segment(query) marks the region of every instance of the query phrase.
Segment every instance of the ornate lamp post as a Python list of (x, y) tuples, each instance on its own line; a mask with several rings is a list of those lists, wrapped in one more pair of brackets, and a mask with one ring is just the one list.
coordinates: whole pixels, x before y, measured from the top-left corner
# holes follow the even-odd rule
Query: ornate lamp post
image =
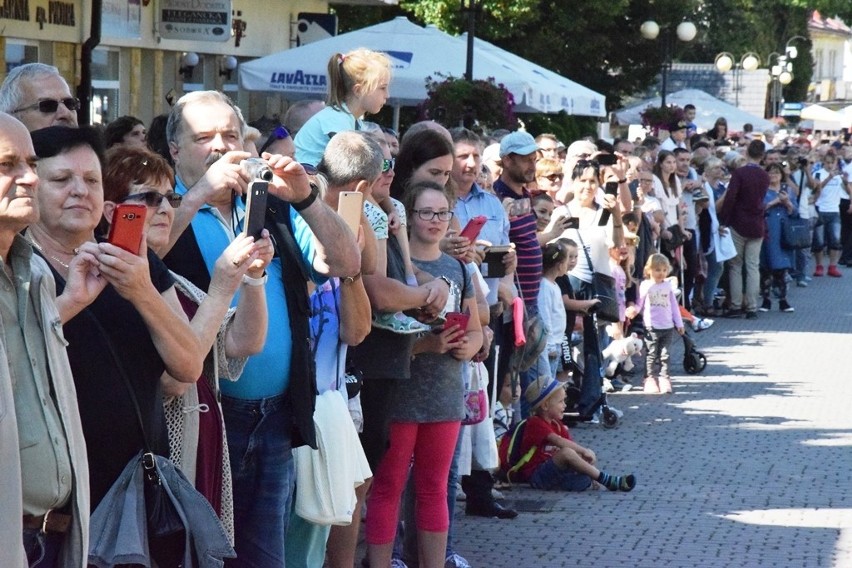
[(674, 48), (674, 38), (675, 34), (680, 41), (689, 42), (693, 40), (697, 34), (697, 29), (694, 23), (688, 21), (682, 22), (674, 30), (670, 27), (661, 28), (659, 24), (653, 20), (647, 20), (640, 27), (640, 33), (646, 39), (655, 41), (662, 31), (662, 45), (663, 55), (661, 69), (661, 106), (666, 106), (667, 77), (672, 65), (672, 52)]
[(724, 73), (733, 70), (734, 76), (735, 106), (739, 106), (739, 93), (741, 89), (741, 71), (754, 71), (760, 66), (760, 59), (758, 55), (752, 52), (748, 52), (743, 55), (737, 63), (735, 56), (728, 52), (720, 52), (715, 59), (715, 65), (718, 70)]

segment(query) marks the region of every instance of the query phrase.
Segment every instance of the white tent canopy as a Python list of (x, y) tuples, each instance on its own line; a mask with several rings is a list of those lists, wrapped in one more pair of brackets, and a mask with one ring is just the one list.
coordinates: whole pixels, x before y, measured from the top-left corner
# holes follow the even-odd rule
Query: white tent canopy
[[(696, 108), (695, 124), (701, 129), (708, 130), (712, 128), (717, 118), (723, 117), (727, 120), (729, 132), (742, 131), (744, 123), (751, 123), (756, 133), (768, 130), (775, 130), (776, 126), (773, 122), (751, 114), (712, 96), (704, 91), (695, 89), (685, 89), (667, 95), (667, 103), (683, 107), (687, 104), (693, 104)], [(660, 97), (655, 97), (614, 112), (618, 122), (622, 124), (641, 124), (641, 113), (649, 106), (659, 107), (661, 103)]]
[[(391, 58), (393, 68), (389, 104), (395, 106), (412, 106), (420, 103), (427, 98), (425, 79), (430, 76), (437, 79), (437, 73), (447, 76), (463, 77), (466, 64), (466, 43), (459, 38), (451, 36), (432, 26), (424, 28), (412, 23), (404, 17), (398, 17), (393, 20), (274, 54), (241, 64), (239, 70), (240, 87), (247, 90), (279, 92), (291, 99), (308, 98), (324, 98), (327, 90), (326, 65), (332, 53), (343, 53), (362, 47), (384, 52)], [(514, 62), (479, 47), (474, 54), (473, 79), (485, 79), (492, 77), (507, 88), (515, 97), (515, 112), (556, 112), (563, 109), (558, 104), (545, 108), (541, 102), (560, 94), (560, 86), (545, 78), (526, 72), (524, 67), (533, 65), (520, 58)], [(594, 109), (593, 105), (583, 105), (578, 102), (573, 114), (589, 114), (603, 117), (603, 97), (581, 87), (599, 98), (600, 110)]]
[(849, 126), (851, 122), (844, 113), (832, 110), (817, 104), (813, 104), (804, 108), (801, 113), (801, 119), (814, 121), (813, 129), (822, 131), (829, 130), (839, 130), (844, 127)]
[[(479, 38), (474, 38), (474, 46), (493, 55), (515, 67), (532, 81), (543, 82), (546, 86), (539, 94), (539, 100), (535, 102), (535, 106), (548, 110), (544, 112), (558, 112), (563, 110), (570, 115), (578, 115), (602, 117), (606, 117), (605, 102), (605, 96), (541, 66), (524, 59), (515, 54)], [(459, 36), (463, 41), (467, 42), (467, 32)]]

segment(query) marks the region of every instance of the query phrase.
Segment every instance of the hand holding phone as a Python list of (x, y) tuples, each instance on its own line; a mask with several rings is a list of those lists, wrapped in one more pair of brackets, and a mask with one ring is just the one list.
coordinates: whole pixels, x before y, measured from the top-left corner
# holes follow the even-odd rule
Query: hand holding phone
[(447, 331), (454, 326), (458, 326), (460, 331), (463, 332), (467, 329), (467, 325), (470, 318), (470, 314), (465, 312), (448, 312), (445, 317), (447, 317), (443, 326), (443, 331)]
[(118, 203), (114, 210), (108, 238), (108, 242), (138, 256), (143, 236), (147, 211), (146, 205), (131, 203)]
[(356, 191), (344, 191), (339, 194), (337, 211), (351, 231), (357, 237), (363, 210), (363, 193)]
[(484, 225), (487, 221), (487, 217), (480, 215), (470, 219), (466, 226), (461, 230), (460, 236), (467, 238), (471, 243), (475, 242)]
[(265, 217), (268, 189), (268, 182), (262, 181), (254, 181), (248, 184), (246, 195), (246, 204), (244, 224), (245, 228), (245, 233), (257, 240), (261, 239), (261, 235), (265, 222)]

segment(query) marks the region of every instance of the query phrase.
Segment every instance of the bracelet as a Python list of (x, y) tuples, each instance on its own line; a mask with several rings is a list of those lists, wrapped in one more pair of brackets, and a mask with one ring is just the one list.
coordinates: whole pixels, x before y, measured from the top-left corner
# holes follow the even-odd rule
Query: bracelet
[(627, 180), (625, 179), (619, 179), (618, 182), (619, 184), (623, 184), (627, 183)]
[(251, 277), (246, 274), (242, 275), (242, 284), (254, 287), (264, 286), (268, 280), (268, 274), (264, 273), (262, 277), (256, 278)]
[(310, 194), (307, 197), (300, 201), (296, 202), (292, 202), (291, 204), (296, 211), (300, 212), (304, 210), (314, 203), (319, 195), (319, 189), (316, 184), (312, 183), (310, 184), (311, 190)]
[(355, 282), (361, 278), (362, 273), (359, 271), (357, 274), (350, 276), (341, 279), (341, 284), (351, 284)]
[(436, 279), (444, 281), (448, 286), (451, 291), (452, 289), (452, 283), (448, 277), (441, 275), (443, 276), (440, 276)]

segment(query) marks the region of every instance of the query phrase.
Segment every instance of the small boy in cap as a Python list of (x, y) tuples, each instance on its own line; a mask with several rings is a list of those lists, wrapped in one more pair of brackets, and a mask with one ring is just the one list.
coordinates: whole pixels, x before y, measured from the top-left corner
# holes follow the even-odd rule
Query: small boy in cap
[(533, 414), (527, 421), (523, 435), (520, 454), (525, 456), (531, 449), (535, 449), (531, 459), (519, 470), (519, 480), (528, 481), (533, 488), (551, 490), (582, 491), (588, 489), (596, 481), (612, 491), (631, 491), (636, 485), (635, 475), (616, 476), (604, 472), (595, 467), (597, 457), (593, 451), (578, 444), (572, 440), (568, 428), (561, 422), (565, 408), (565, 390), (559, 382), (548, 376), (541, 376), (527, 387), (525, 396)]

